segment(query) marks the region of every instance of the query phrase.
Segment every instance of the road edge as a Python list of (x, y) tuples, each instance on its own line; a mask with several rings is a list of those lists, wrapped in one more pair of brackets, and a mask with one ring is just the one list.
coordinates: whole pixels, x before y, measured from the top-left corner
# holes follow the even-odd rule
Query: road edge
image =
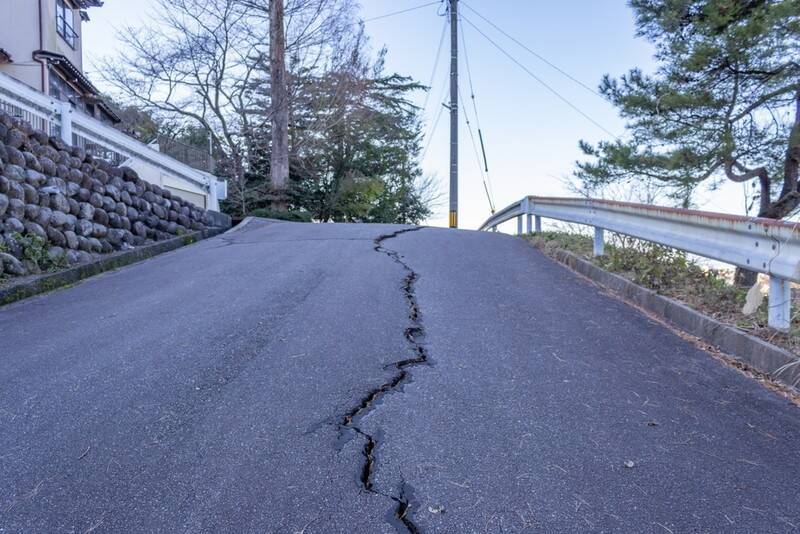
[[(794, 389), (800, 378), (800, 363), (778, 374), (777, 371), (788, 364), (800, 361), (798, 357), (789, 351), (747, 333), (731, 325), (719, 321), (670, 298), (638, 285), (623, 277), (608, 271), (563, 249), (559, 249), (549, 253), (541, 252), (547, 256), (612, 292), (626, 302), (654, 315), (670, 325), (707, 343), (731, 357), (744, 366), (765, 375), (787, 387)], [(534, 243), (529, 244), (540, 250)]]
[(243, 230), (247, 226), (258, 218), (251, 216), (247, 216), (238, 224), (231, 227), (227, 229), (222, 233), (229, 234), (238, 232)]
[(154, 243), (98, 259), (91, 262), (71, 267), (61, 271), (39, 275), (12, 282), (0, 288), (0, 307), (38, 295), (69, 286), (78, 282), (102, 273), (146, 260), (153, 257), (197, 242), (223, 233), (227, 228), (209, 228), (204, 230), (193, 232), (185, 235)]

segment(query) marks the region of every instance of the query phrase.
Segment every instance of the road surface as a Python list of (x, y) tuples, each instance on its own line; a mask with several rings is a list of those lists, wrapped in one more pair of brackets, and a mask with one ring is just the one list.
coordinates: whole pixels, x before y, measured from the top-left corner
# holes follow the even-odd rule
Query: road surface
[(798, 408), (511, 236), (439, 229), (360, 225), (311, 225), (256, 222), (250, 226), (84, 282), (73, 287), (0, 308), (0, 533), (87, 532), (385, 533), (402, 532), (794, 532), (800, 527), (800, 412)]

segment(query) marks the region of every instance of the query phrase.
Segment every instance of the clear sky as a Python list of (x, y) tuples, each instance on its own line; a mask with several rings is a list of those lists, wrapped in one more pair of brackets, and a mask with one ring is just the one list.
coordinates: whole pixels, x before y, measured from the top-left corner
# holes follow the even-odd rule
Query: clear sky
[[(463, 0), (462, 12), (467, 20), (461, 23), (474, 84), (478, 114), (484, 135), (495, 202), (499, 209), (527, 194), (546, 195), (567, 195), (562, 180), (573, 172), (575, 160), (582, 157), (577, 145), (580, 138), (593, 142), (612, 137), (569, 106), (486, 41), (468, 22), (476, 25), (551, 88), (614, 135), (623, 134), (624, 126), (612, 106), (507, 39), (465, 6), (469, 6), (574, 78), (594, 89), (604, 74), (620, 75), (636, 65), (647, 71), (654, 68), (651, 45), (634, 37), (633, 15), (625, 0)], [(437, 4), (373, 21), (368, 19), (428, 3), (424, 0), (362, 0), (362, 13), (374, 48), (388, 47), (387, 69), (411, 76), (425, 84), (429, 83), (445, 18)], [(106, 0), (104, 8), (91, 9), (92, 21), (85, 28), (86, 70), (95, 82), (93, 60), (106, 54), (125, 53), (115, 38), (115, 27), (143, 24), (152, 0)], [(491, 213), (481, 181), (481, 175), (462, 114), (460, 166), (460, 227), (475, 228)], [(449, 161), (449, 119), (445, 111), (440, 120), (423, 163), (424, 173), (437, 176), (444, 194), (436, 216), (428, 223), (446, 226)], [(449, 73), (449, 34), (445, 39), (425, 118), (426, 132), (430, 132), (444, 97)], [(702, 209), (742, 213), (741, 189), (732, 185), (713, 196), (704, 194), (699, 204)], [(474, 130), (475, 124), (469, 99), (469, 86), (462, 54), (462, 93)], [(421, 106), (426, 97), (420, 93), (418, 100)]]

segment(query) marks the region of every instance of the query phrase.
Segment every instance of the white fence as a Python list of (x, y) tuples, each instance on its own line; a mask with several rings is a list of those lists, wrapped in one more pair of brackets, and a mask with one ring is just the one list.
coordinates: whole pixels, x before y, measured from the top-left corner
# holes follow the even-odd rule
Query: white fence
[(34, 128), (59, 137), (68, 144), (86, 149), (92, 155), (108, 160), (117, 165), (128, 164), (133, 161), (141, 161), (158, 168), (161, 172), (199, 188), (207, 195), (207, 209), (219, 210), (219, 201), (227, 197), (227, 183), (157, 151), (151, 147), (91, 117), (73, 109), (70, 103), (56, 100), (33, 89), (6, 74), (0, 73), (0, 109), (30, 123)]
[(490, 218), (481, 226), (480, 230), (495, 229), (498, 225), (516, 217), (518, 234), (523, 232), (523, 217), (526, 217), (526, 232), (541, 232), (541, 218), (550, 218), (594, 227), (594, 255), (604, 254), (604, 229), (671, 247), (769, 275), (769, 326), (784, 331), (789, 331), (791, 319), (791, 282), (800, 282), (800, 224), (760, 218), (751, 218), (724, 214), (594, 199), (534, 197), (530, 196), (505, 208)]

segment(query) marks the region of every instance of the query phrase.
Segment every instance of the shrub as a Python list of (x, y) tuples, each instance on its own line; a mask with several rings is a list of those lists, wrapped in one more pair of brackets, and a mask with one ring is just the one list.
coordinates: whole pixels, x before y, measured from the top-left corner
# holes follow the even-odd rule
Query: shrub
[(685, 252), (668, 247), (620, 235), (613, 235), (610, 244), (606, 248), (606, 254), (597, 260), (599, 264), (610, 271), (629, 273), (636, 283), (657, 290), (670, 286), (675, 279), (685, 275), (690, 265)]
[(35, 265), (42, 271), (50, 271), (60, 269), (66, 267), (68, 263), (65, 254), (57, 258), (51, 258), (48, 252), (45, 240), (39, 236), (29, 234), (23, 235), (18, 233), (14, 233), (11, 238), (19, 244), (22, 254), (22, 260), (31, 262)]

